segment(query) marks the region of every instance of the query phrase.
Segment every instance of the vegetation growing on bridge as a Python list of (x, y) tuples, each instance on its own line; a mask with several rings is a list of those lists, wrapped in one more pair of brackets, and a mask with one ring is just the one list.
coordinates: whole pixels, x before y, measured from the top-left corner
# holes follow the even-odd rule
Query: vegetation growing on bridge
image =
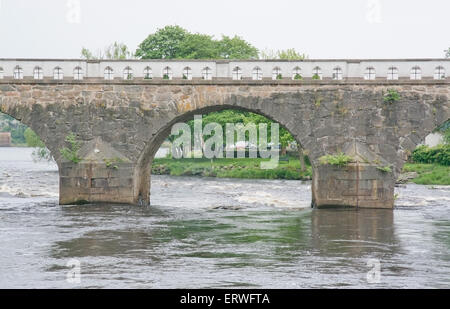
[(343, 153), (338, 153), (340, 154), (332, 155), (326, 155), (319, 158), (319, 163), (322, 165), (334, 165), (340, 167), (346, 166), (349, 163), (354, 162), (354, 158)]
[(396, 102), (400, 100), (400, 95), (397, 90), (393, 89), (388, 89), (388, 90), (387, 94), (384, 95), (384, 99), (383, 97), (385, 103), (391, 103), (391, 104)]
[(80, 162), (82, 160), (78, 153), (81, 146), (80, 142), (76, 140), (76, 136), (73, 132), (66, 137), (65, 141), (70, 144), (70, 147), (63, 147), (60, 151), (61, 155), (67, 160), (72, 162), (76, 164)]
[(391, 167), (389, 166), (380, 166), (376, 168), (382, 172), (387, 173), (391, 173), (392, 171)]

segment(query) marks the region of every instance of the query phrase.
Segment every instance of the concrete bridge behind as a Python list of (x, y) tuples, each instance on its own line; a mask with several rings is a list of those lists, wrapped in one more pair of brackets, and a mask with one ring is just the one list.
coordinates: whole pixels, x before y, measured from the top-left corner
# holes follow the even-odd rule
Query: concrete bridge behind
[[(225, 109), (239, 109), (261, 114), (279, 123), (289, 131), (303, 148), (308, 150), (313, 166), (313, 205), (318, 207), (335, 206), (393, 208), (395, 178), (410, 153), (432, 131), (450, 118), (450, 80), (445, 73), (450, 71), (450, 60), (444, 59), (377, 60), (241, 61), (100, 61), (21, 59), (0, 59), (0, 111), (10, 115), (28, 125), (39, 135), (51, 152), (58, 164), (60, 176), (60, 203), (99, 202), (135, 204), (148, 204), (150, 200), (150, 166), (155, 154), (175, 123), (191, 120), (195, 114), (202, 114)], [(65, 138), (73, 132), (81, 145), (81, 162), (75, 163), (65, 160), (59, 150), (67, 146)], [(355, 161), (344, 167), (320, 165), (318, 161), (321, 156), (342, 152), (353, 157)], [(399, 94), (399, 100), (386, 102), (385, 95), (392, 90)], [(392, 172), (386, 171), (387, 166), (391, 166)]]

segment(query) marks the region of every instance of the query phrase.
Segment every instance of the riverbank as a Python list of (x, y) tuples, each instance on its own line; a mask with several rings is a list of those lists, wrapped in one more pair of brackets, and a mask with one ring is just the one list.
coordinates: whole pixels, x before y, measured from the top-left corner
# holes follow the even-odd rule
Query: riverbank
[[(311, 180), (312, 174), (311, 166), (307, 165), (305, 173), (301, 171), (299, 159), (291, 156), (280, 162), (276, 169), (264, 170), (260, 168), (261, 162), (269, 160), (260, 158), (254, 159), (247, 158), (239, 159), (216, 159), (212, 160), (206, 159), (180, 159), (156, 158), (152, 164), (152, 175), (191, 176), (196, 176), (226, 178), (261, 179), (309, 180)], [(434, 164), (424, 164), (408, 163), (404, 165), (403, 173), (400, 177), (403, 182), (411, 182), (423, 185), (450, 185), (450, 166), (446, 166)]]
[(284, 161), (280, 161), (278, 165), (275, 169), (264, 170), (260, 168), (260, 163), (269, 160), (259, 158), (253, 159), (249, 158), (235, 159), (192, 159), (178, 159), (157, 158), (153, 161), (152, 168), (152, 175), (159, 175), (186, 176), (198, 176), (224, 178), (261, 179), (274, 179), (297, 180), (311, 180), (312, 174), (311, 166), (307, 165), (306, 171), (302, 172), (300, 166), (300, 162), (298, 158), (292, 157), (286, 157)]
[(410, 180), (412, 182), (416, 184), (427, 185), (450, 185), (450, 166), (447, 166), (435, 164), (428, 164), (410, 163), (404, 164), (403, 173), (417, 173), (416, 177)]

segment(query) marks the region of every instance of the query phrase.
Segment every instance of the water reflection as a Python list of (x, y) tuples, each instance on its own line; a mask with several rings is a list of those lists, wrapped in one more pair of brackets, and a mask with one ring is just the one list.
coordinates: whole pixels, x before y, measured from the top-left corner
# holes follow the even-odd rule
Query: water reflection
[[(147, 208), (111, 205), (59, 206), (57, 169), (47, 164), (35, 164), (20, 157), (21, 149), (9, 149), (3, 158), (0, 152), (0, 245), (0, 287), (10, 288), (27, 287), (69, 288), (74, 287), (139, 288), (205, 288), (250, 287), (262, 288), (373, 287), (450, 287), (450, 214), (449, 210), (450, 192), (449, 187), (431, 187), (407, 185), (395, 189), (399, 197), (394, 210), (310, 210), (310, 185), (294, 181), (221, 179), (155, 176), (152, 180), (152, 206)], [(82, 283), (76, 287), (66, 283), (67, 262), (74, 258), (80, 261), (82, 269)], [(380, 259), (382, 274), (380, 284), (369, 285), (366, 278), (368, 270), (367, 261), (372, 258)]]
[(313, 247), (322, 255), (344, 255), (350, 257), (356, 257), (366, 255), (377, 256), (392, 253), (399, 250), (399, 241), (395, 238), (394, 223), (394, 211), (385, 209), (367, 209), (353, 210), (343, 209), (337, 210), (322, 209), (318, 210), (314, 210), (311, 217), (312, 238)]

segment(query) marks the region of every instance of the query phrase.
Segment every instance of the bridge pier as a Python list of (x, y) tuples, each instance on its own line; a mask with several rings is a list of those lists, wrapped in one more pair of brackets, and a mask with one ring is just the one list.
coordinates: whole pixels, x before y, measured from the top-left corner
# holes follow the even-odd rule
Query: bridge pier
[(60, 205), (77, 204), (98, 203), (133, 204), (139, 204), (139, 198), (135, 193), (134, 163), (114, 162), (110, 163), (88, 162), (82, 162), (77, 164), (70, 162), (65, 162), (60, 165)]
[(317, 208), (334, 207), (376, 208), (393, 208), (394, 204), (394, 198), (395, 178), (392, 172), (383, 171), (376, 165), (361, 163), (357, 162), (341, 167), (330, 165), (322, 165), (316, 166), (313, 170), (312, 197), (312, 206)]

